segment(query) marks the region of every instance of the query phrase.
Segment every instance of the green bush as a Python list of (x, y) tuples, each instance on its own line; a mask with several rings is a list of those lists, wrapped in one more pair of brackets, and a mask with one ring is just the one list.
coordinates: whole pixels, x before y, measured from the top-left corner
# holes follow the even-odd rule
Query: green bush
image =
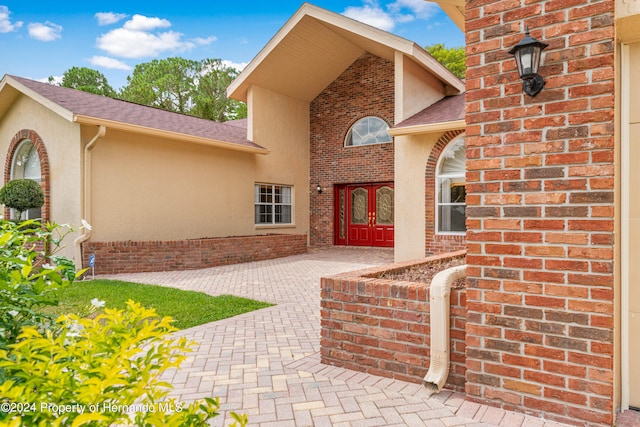
[[(54, 319), (39, 310), (44, 306), (57, 304), (57, 291), (75, 280), (79, 274), (70, 260), (54, 255), (68, 229), (55, 225), (44, 225), (32, 220), (19, 223), (0, 221), (0, 426), (100, 426), (123, 425), (152, 426), (207, 426), (209, 420), (219, 414), (219, 399), (209, 398), (187, 405), (167, 396), (172, 386), (159, 380), (167, 369), (178, 367), (194, 344), (183, 338), (171, 339), (166, 335), (175, 331), (170, 317), (160, 318), (155, 312), (129, 300), (124, 310), (105, 309), (105, 313), (91, 318), (76, 314), (64, 315)], [(247, 426), (247, 416), (229, 413), (235, 421), (232, 426)]]
[(16, 210), (17, 214), (17, 219), (20, 220), (23, 212), (29, 209), (41, 208), (44, 204), (44, 194), (40, 184), (33, 180), (27, 179), (16, 179), (8, 182), (5, 186), (0, 189), (0, 203), (8, 207)]

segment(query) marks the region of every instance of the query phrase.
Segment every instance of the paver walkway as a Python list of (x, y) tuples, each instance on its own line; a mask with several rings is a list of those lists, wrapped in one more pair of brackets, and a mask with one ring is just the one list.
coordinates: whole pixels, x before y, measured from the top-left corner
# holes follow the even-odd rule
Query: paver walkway
[[(172, 395), (185, 402), (205, 397), (220, 396), (223, 411), (234, 411), (248, 414), (251, 427), (350, 426), (459, 426), (554, 427), (560, 424), (465, 401), (463, 394), (444, 391), (430, 398), (421, 385), (383, 378), (320, 364), (320, 277), (392, 262), (392, 253), (388, 250), (333, 248), (323, 250), (312, 250), (307, 254), (272, 260), (189, 271), (129, 274), (109, 276), (122, 280), (163, 285), (204, 292), (213, 295), (232, 294), (275, 303), (273, 307), (184, 330), (179, 333), (200, 343), (179, 370), (173, 370), (164, 379), (172, 383), (175, 389)], [(228, 417), (219, 416), (212, 425), (223, 426), (231, 422)]]

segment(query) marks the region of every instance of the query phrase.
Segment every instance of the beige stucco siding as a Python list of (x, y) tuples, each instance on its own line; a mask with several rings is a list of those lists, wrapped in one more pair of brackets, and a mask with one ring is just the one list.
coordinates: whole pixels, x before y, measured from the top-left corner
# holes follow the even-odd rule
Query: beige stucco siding
[(396, 262), (405, 261), (425, 257), (425, 180), (420, 178), (425, 176), (426, 164), (432, 149), (442, 135), (441, 133), (424, 135), (400, 136), (395, 136), (395, 170), (402, 172), (395, 175), (395, 247), (394, 258)]
[(91, 240), (100, 241), (125, 240), (172, 240), (207, 237), (220, 237), (254, 234), (253, 183), (255, 155), (201, 145), (125, 133), (108, 129), (105, 137), (99, 140), (92, 153), (92, 195), (91, 218), (94, 228)]
[(397, 95), (395, 100), (396, 106), (395, 119), (396, 123), (400, 123), (438, 101), (445, 96), (444, 85), (430, 73), (406, 56), (399, 52), (396, 52), (396, 63), (395, 67), (396, 73), (395, 82)]
[(279, 94), (257, 86), (251, 86), (248, 99), (250, 115), (249, 120), (249, 134), (254, 142), (270, 150), (269, 155), (255, 157), (255, 182), (287, 185), (293, 186), (294, 218), (295, 227), (272, 227), (270, 231), (275, 232), (308, 233), (309, 227), (310, 150), (309, 107), (308, 102)]
[[(80, 126), (68, 121), (49, 109), (27, 97), (20, 95), (0, 122), (0, 156), (3, 166), (7, 159), (8, 149), (14, 136), (23, 129), (31, 130), (35, 132), (41, 137), (46, 149), (49, 161), (50, 173), (50, 204), (51, 210), (50, 221), (62, 224), (68, 224), (79, 227), (81, 222), (80, 209), (80, 171), (77, 166), (80, 161)], [(73, 258), (73, 241), (74, 235), (69, 235), (65, 241), (66, 245), (59, 254)]]

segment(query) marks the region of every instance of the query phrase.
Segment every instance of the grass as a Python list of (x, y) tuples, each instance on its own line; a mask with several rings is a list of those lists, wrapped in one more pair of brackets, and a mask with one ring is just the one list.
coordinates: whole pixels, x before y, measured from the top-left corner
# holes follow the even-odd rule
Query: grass
[(272, 304), (229, 295), (211, 296), (201, 292), (187, 291), (162, 286), (133, 283), (113, 280), (97, 279), (96, 280), (75, 282), (60, 293), (60, 304), (55, 309), (55, 314), (78, 312), (95, 298), (105, 302), (105, 307), (123, 309), (129, 299), (136, 301), (149, 308), (154, 308), (160, 316), (171, 316), (174, 320), (173, 325), (179, 329), (185, 329), (202, 324), (227, 318), (259, 309), (272, 306)]

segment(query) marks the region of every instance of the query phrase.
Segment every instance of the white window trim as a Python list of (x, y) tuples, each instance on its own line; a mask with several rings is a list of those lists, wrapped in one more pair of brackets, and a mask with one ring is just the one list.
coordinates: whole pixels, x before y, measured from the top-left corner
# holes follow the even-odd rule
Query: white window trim
[[(295, 189), (293, 185), (284, 184), (280, 184), (261, 182), (255, 182), (253, 187), (254, 191), (253, 207), (254, 211), (253, 215), (254, 217), (254, 225), (255, 229), (269, 229), (292, 228), (296, 227), (295, 220), (295, 195)], [(271, 186), (273, 192), (273, 187), (277, 186), (290, 188), (291, 196), (291, 200), (289, 205), (291, 208), (291, 222), (285, 223), (257, 223), (255, 216), (255, 208), (257, 204), (255, 197), (256, 186), (260, 186), (261, 185)], [(275, 220), (275, 211), (273, 217)], [(276, 206), (273, 203), (272, 206)]]
[(457, 140), (466, 137), (464, 133), (450, 141), (440, 155), (437, 162), (435, 172), (435, 185), (436, 189), (435, 194), (435, 235), (452, 236), (466, 236), (466, 231), (440, 231), (440, 207), (445, 205), (458, 206), (463, 205), (459, 203), (450, 203), (448, 204), (439, 202), (441, 190), (441, 178), (461, 178), (465, 181), (465, 173), (459, 174), (439, 174), (443, 162), (447, 155), (453, 148), (457, 144)]

